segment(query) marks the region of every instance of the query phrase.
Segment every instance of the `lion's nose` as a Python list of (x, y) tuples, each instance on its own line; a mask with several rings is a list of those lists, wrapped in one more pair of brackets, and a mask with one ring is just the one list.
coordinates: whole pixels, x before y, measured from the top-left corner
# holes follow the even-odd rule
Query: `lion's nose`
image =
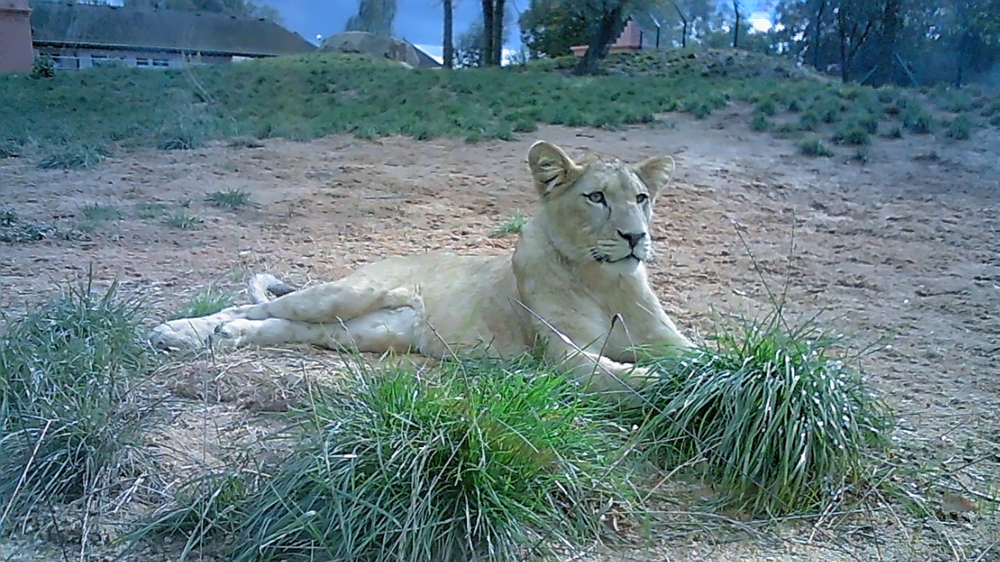
[(629, 244), (631, 248), (635, 248), (638, 243), (646, 236), (646, 232), (636, 233), (628, 233), (618, 230), (617, 232), (620, 237), (626, 240)]

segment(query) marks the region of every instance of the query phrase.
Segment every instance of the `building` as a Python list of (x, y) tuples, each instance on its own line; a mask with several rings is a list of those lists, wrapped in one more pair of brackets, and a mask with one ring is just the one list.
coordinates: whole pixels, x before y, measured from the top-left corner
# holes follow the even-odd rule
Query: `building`
[(39, 1), (30, 14), (32, 40), (35, 54), (51, 56), (59, 69), (79, 69), (111, 63), (137, 67), (168, 68), (193, 63), (224, 63), (237, 60), (314, 52), (317, 48), (299, 35), (263, 18), (240, 18), (220, 14), (119, 6)]
[(30, 20), (31, 10), (29, 6), (29, 0), (0, 0), (0, 72), (19, 72), (26, 73), (31, 71), (34, 59)]
[[(642, 30), (637, 22), (634, 18), (630, 18), (622, 32), (614, 43), (610, 45), (609, 52), (629, 52), (642, 50), (651, 47), (644, 42), (644, 35)], [(589, 50), (587, 45), (571, 46), (572, 51), (577, 57), (581, 57)]]

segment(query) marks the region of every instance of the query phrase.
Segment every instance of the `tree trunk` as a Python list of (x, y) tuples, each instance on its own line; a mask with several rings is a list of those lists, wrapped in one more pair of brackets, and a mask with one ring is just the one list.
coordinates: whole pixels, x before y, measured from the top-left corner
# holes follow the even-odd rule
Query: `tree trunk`
[(443, 0), (444, 14), (443, 45), (443, 64), (445, 68), (453, 68), (454, 62), (453, 20), (453, 5), (452, 0)]
[(827, 0), (820, 0), (814, 25), (813, 58), (813, 67), (818, 70), (820, 69), (820, 55), (821, 51), (820, 46), (821, 39), (822, 19), (827, 4)]
[(491, 66), (493, 59), (493, 44), (494, 12), (492, 0), (482, 0), (483, 20), (483, 31), (481, 41), (481, 60), (480, 64), (483, 66)]
[(735, 14), (735, 23), (734, 30), (733, 47), (734, 49), (738, 48), (739, 32), (741, 20), (740, 6), (738, 0), (733, 0), (733, 6)]
[(840, 40), (840, 67), (842, 82), (847, 83), (849, 79), (849, 73), (847, 51), (847, 36), (845, 31), (841, 25), (838, 31)]
[(886, 0), (882, 19), (881, 32), (879, 36), (878, 51), (876, 62), (878, 66), (873, 81), (873, 85), (880, 86), (893, 82), (893, 70), (895, 66), (893, 58), (895, 51), (895, 43), (899, 25), (900, 0)]
[(620, 1), (609, 10), (606, 5), (596, 32), (593, 36), (584, 55), (575, 68), (575, 74), (580, 75), (593, 74), (597, 73), (599, 61), (606, 57), (610, 46), (624, 30), (626, 23), (624, 15), (626, 1)]
[(491, 39), (492, 57), (493, 57), (492, 64), (498, 66), (502, 66), (503, 38), (503, 33), (505, 0), (494, 0), (493, 21), (492, 35)]

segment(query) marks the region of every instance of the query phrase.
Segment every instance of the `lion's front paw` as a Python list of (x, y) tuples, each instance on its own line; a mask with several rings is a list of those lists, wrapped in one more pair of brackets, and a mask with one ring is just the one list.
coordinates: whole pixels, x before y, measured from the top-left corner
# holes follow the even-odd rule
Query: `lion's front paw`
[(216, 321), (210, 321), (206, 318), (189, 318), (166, 322), (154, 328), (147, 337), (151, 345), (157, 349), (166, 351), (180, 349), (195, 349), (207, 345), (212, 335), (220, 324)]

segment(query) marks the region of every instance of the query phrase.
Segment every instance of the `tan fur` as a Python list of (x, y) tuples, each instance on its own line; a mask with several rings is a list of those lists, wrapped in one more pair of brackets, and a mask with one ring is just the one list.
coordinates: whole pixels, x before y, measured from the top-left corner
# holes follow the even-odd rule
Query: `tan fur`
[[(364, 266), (342, 279), (294, 292), (270, 301), (230, 308), (208, 317), (175, 320), (156, 327), (149, 339), (160, 348), (193, 347), (215, 341), (232, 346), (302, 343), (372, 352), (413, 352), (439, 358), (468, 353), (510, 358), (542, 348), (546, 362), (562, 365), (593, 390), (610, 392), (640, 385), (650, 373), (634, 366), (634, 346), (654, 346), (665, 350), (691, 347), (665, 312), (650, 287), (644, 262), (651, 256), (649, 229), (652, 205), (674, 170), (671, 157), (655, 157), (630, 165), (615, 158), (591, 156), (576, 163), (556, 145), (539, 140), (529, 150), (528, 161), (542, 209), (526, 223), (512, 256), (480, 257), (436, 253), (392, 258)], [(265, 291), (257, 286), (253, 294), (260, 301)]]

